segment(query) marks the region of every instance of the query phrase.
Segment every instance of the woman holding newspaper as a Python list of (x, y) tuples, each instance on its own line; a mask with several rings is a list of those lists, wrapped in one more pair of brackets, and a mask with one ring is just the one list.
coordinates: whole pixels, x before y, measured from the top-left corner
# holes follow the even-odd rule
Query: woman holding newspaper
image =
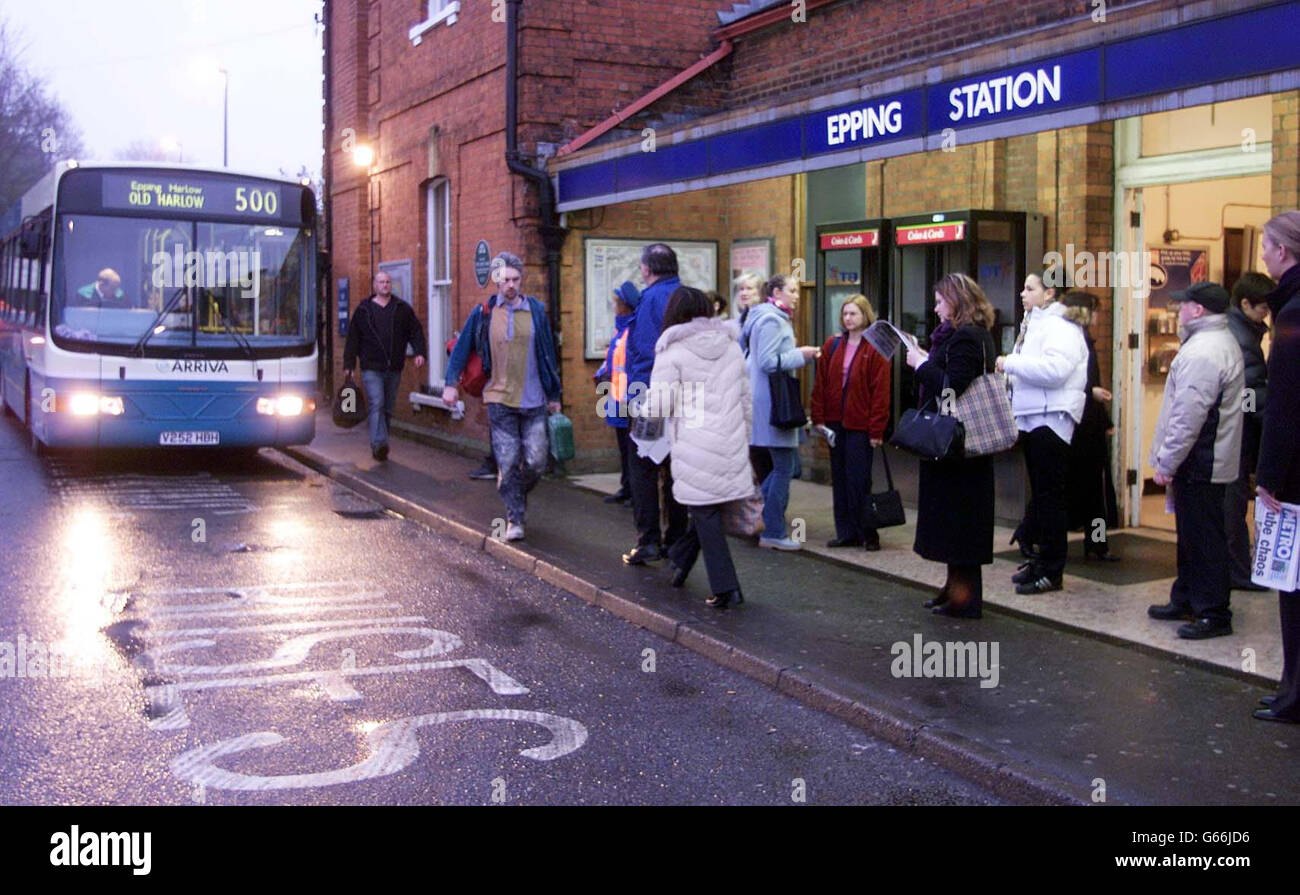
[(1018, 594), (1038, 594), (1061, 589), (1068, 542), (1067, 467), (1075, 426), (1082, 419), (1086, 396), (1088, 350), (1083, 328), (1087, 311), (1058, 302), (1058, 289), (1045, 284), (1051, 280), (1045, 272), (1028, 274), (1020, 297), (1026, 313), (1024, 333), (1011, 355), (997, 358), (997, 369), (1007, 373), (1012, 389), (1012, 408), (1021, 434), (1032, 495), (1020, 532), (1036, 541), (1037, 555), (1023, 564), (1013, 578)]
[[(982, 617), (982, 565), (992, 563), (995, 485), (991, 455), (936, 460), (921, 460), (920, 466), (915, 552), (926, 559), (947, 564), (947, 580), (938, 595), (925, 603), (936, 614), (962, 618)], [(922, 405), (957, 399), (979, 377), (994, 370), (996, 351), (990, 331), (996, 314), (979, 286), (968, 276), (956, 273), (945, 276), (935, 287), (936, 312), (941, 322), (931, 335), (929, 353), (908, 342), (907, 364), (914, 368)]]
[(833, 511), (837, 535), (826, 544), (830, 548), (860, 546), (872, 551), (881, 549), (879, 535), (868, 516), (873, 450), (882, 444), (890, 409), (890, 365), (886, 357), (872, 349), (863, 336), (865, 328), (877, 320), (874, 310), (866, 296), (859, 294), (846, 299), (841, 308), (842, 333), (825, 340), (818, 363), (811, 401), (811, 418), (814, 425), (829, 430)]
[[(1281, 511), (1283, 503), (1300, 505), (1300, 211), (1288, 211), (1269, 220), (1263, 228), (1262, 255), (1268, 274), (1279, 283), (1268, 299), (1275, 324), (1268, 363), (1269, 398), (1267, 402), (1256, 475), (1258, 503), (1274, 513)], [(1283, 671), (1277, 695), (1260, 700), (1266, 706), (1253, 712), (1256, 719), (1300, 724), (1300, 590), (1279, 591), (1279, 609), (1283, 647)]]

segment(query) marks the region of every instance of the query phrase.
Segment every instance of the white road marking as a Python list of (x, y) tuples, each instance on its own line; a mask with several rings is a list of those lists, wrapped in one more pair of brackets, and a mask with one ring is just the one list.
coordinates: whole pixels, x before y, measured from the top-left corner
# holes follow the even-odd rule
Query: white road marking
[(550, 761), (575, 751), (584, 744), (588, 736), (586, 728), (575, 720), (546, 713), (506, 709), (477, 709), (407, 717), (383, 723), (365, 735), (370, 756), (356, 764), (332, 771), (278, 776), (252, 776), (225, 770), (215, 765), (217, 759), (253, 749), (274, 747), (286, 741), (280, 734), (270, 731), (255, 732), (191, 750), (179, 756), (170, 763), (174, 775), (189, 782), (211, 788), (246, 791), (266, 791), (318, 787), (345, 784), (391, 775), (405, 769), (420, 756), (420, 747), (415, 734), (422, 727), (456, 722), (501, 720), (529, 723), (546, 728), (553, 737), (546, 745), (521, 750), (520, 755), (538, 761)]
[(464, 642), (454, 634), (428, 627), (375, 627), (368, 626), (298, 635), (286, 641), (267, 659), (223, 665), (171, 665), (159, 660), (165, 656), (191, 649), (213, 647), (217, 641), (210, 639), (189, 639), (165, 644), (151, 648), (137, 656), (134, 662), (138, 667), (149, 669), (164, 675), (228, 675), (284, 668), (301, 664), (315, 645), (328, 641), (388, 634), (403, 634), (420, 635), (428, 638), (428, 644), (421, 649), (397, 651), (393, 654), (405, 659), (422, 659), (446, 654), (462, 647)]
[[(326, 669), (242, 677), (214, 678), (146, 686), (145, 693), (151, 709), (150, 728), (157, 730), (175, 730), (187, 727), (190, 723), (184, 709), (183, 692), (233, 688), (257, 688), (262, 686), (311, 682), (317, 684), (332, 700), (337, 693), (345, 692), (341, 686), (348, 678), (455, 668), (464, 668), (482, 680), (498, 695), (527, 695), (530, 690), (483, 658), (468, 658), (387, 666), (368, 666), (351, 669)], [(347, 695), (338, 701), (354, 701), (356, 692), (348, 683)]]

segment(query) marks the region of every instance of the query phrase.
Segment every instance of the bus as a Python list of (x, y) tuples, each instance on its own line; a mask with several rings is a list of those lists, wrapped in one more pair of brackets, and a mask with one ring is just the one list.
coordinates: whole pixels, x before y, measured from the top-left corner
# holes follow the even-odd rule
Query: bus
[(315, 435), (316, 349), (316, 208), (314, 192), (302, 182), (179, 165), (113, 163), (85, 164), (61, 161), (0, 220), (0, 404), (28, 426), (33, 448), (215, 447), (241, 449), (309, 443)]

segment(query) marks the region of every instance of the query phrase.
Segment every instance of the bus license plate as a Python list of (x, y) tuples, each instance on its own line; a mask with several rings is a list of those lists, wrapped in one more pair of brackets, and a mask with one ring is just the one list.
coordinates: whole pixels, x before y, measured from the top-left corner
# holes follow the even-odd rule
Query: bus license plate
[(160, 435), (159, 444), (163, 446), (207, 446), (219, 444), (219, 431), (162, 431)]

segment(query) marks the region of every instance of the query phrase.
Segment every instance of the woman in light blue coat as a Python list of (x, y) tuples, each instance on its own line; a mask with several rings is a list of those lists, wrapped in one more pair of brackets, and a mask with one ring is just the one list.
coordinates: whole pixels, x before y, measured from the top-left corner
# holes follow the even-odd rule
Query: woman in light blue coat
[(798, 443), (798, 428), (786, 429), (773, 427), (770, 422), (771, 406), (769, 375), (779, 370), (792, 377), (797, 376), (797, 370), (818, 357), (819, 349), (815, 346), (797, 347), (791, 320), (799, 302), (799, 282), (791, 277), (776, 275), (763, 288), (764, 301), (751, 308), (744, 322), (742, 345), (747, 351), (747, 366), (753, 398), (753, 430), (750, 446), (766, 450), (771, 459), (771, 470), (762, 480), (764, 532), (759, 544), (770, 549), (799, 550), (800, 544), (788, 537), (785, 515)]

